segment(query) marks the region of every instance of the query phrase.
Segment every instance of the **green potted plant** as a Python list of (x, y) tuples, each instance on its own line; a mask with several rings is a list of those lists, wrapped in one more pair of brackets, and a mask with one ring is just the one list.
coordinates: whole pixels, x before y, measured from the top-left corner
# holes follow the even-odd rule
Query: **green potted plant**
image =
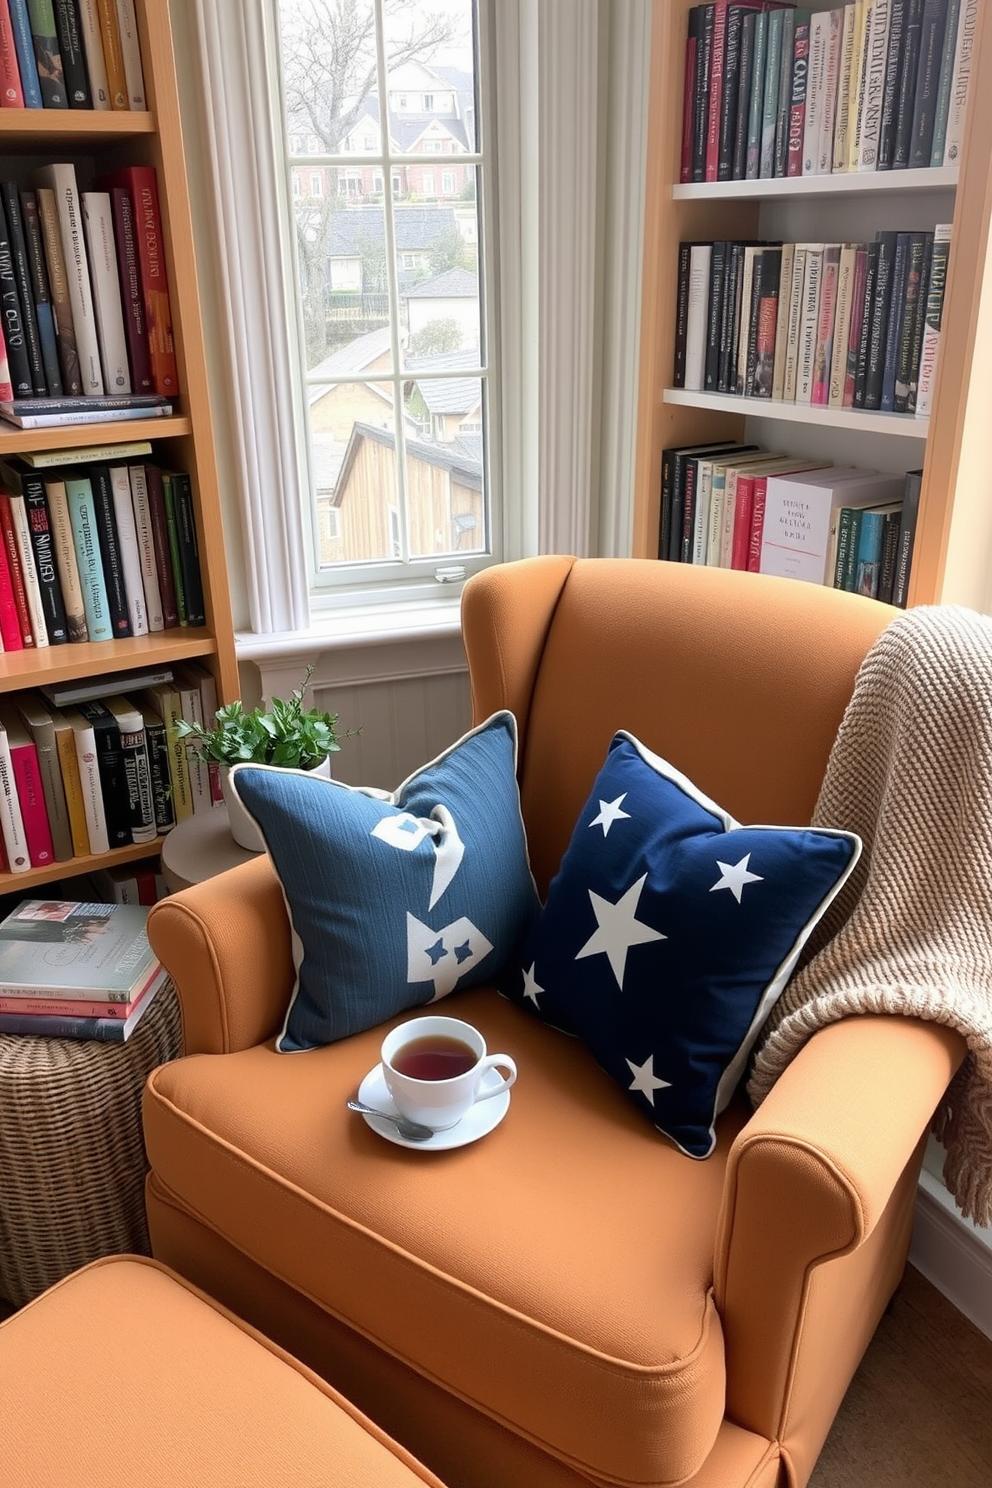
[(176, 736), (187, 741), (192, 752), (204, 762), (218, 764), (234, 840), (249, 850), (262, 851), (265, 845), (255, 824), (227, 783), (232, 765), (244, 762), (301, 769), (330, 776), (329, 755), (340, 750), (338, 716), (317, 708), (304, 708), (304, 698), (313, 670), (310, 665), (300, 686), (286, 699), (274, 699), (247, 712), (239, 699), (217, 709), (212, 726), (179, 720), (176, 725)]

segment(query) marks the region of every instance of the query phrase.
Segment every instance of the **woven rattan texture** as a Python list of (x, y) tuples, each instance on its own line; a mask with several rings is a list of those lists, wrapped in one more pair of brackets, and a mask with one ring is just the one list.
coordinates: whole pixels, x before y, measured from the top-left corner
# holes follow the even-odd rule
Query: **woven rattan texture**
[(181, 1014), (174, 986), (167, 981), (130, 1039), (122, 1043), (0, 1036), (0, 1296), (20, 1306), (75, 1269), (105, 1254), (150, 1252), (144, 1205), (144, 1179), (147, 1168), (141, 1125), (141, 1096), (147, 1076), (154, 1067), (176, 1057), (181, 1051)]

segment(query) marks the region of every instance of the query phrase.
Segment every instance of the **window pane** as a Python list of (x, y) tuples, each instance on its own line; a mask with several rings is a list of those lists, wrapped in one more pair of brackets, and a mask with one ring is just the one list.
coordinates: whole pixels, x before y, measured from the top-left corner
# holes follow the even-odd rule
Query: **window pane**
[(408, 334), (404, 341), (407, 355), (412, 357), (473, 349), (477, 368), (480, 364), (481, 329), (479, 287), (478, 226), (475, 187), (476, 166), (460, 168), (466, 200), (415, 208), (396, 208), (397, 274), (403, 321)]
[(395, 418), (392, 403), (392, 383), (342, 383), (310, 390), (311, 465), (316, 496), (318, 561), (321, 568), (398, 557), (395, 526), (389, 512), (398, 509)]
[[(425, 377), (406, 383), (405, 407), (408, 429), (413, 425), (417, 434), (406, 437), (406, 476), (410, 554), (412, 558), (482, 551), (486, 546), (486, 519), (483, 474), (483, 380), (477, 377)], [(456, 352), (445, 357), (422, 359), (424, 371), (455, 370), (469, 358)]]
[(477, 152), (472, 0), (447, 0), (431, 5), (398, 4), (385, 7), (384, 31), (387, 55), (390, 59), (389, 96), (390, 129), (395, 153), (408, 155), (429, 154), (457, 155)]

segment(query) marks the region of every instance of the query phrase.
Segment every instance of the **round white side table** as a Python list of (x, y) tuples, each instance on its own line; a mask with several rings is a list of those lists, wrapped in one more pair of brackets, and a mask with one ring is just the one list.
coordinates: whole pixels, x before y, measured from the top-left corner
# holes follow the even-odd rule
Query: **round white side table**
[(198, 813), (178, 824), (163, 839), (161, 850), (162, 875), (169, 893), (174, 893), (256, 858), (259, 854), (245, 849), (238, 845), (231, 836), (227, 806), (220, 803), (209, 810)]

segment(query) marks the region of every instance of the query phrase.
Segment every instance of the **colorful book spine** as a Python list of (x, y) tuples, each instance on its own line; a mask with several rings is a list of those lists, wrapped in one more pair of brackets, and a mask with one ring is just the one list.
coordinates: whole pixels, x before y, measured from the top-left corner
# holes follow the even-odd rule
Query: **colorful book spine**
[(118, 267), (123, 303), (123, 322), (126, 336), (132, 388), (137, 393), (149, 393), (154, 391), (149, 350), (148, 332), (144, 300), (142, 292), (131, 193), (116, 186), (110, 193), (114, 219), (114, 230)]
[(7, 864), (7, 871), (16, 873), (29, 871), (31, 865), (30, 856), (14, 771), (9, 739), (0, 715), (0, 834), (3, 840)]
[(73, 857), (73, 846), (63, 782), (55, 736), (54, 720), (50, 711), (45, 707), (36, 693), (20, 693), (17, 698), (18, 711), (30, 734), (36, 751), (55, 861), (67, 861)]
[(81, 193), (82, 215), (87, 248), (104, 388), (107, 395), (124, 397), (132, 392), (125, 333), (121, 287), (118, 271), (112, 212), (109, 193), (85, 191)]
[(65, 81), (67, 100), (70, 108), (87, 109), (93, 107), (79, 21), (79, 11), (75, 0), (53, 0), (55, 26)]
[(45, 107), (39, 78), (29, 11), (27, 0), (8, 0), (8, 5), (21, 83), (26, 107), (39, 109)]
[(68, 107), (62, 61), (58, 43), (52, 0), (27, 0), (32, 37), (39, 82), (44, 107), (63, 109)]
[(147, 105), (134, 0), (116, 0), (118, 24), (129, 109), (133, 111), (144, 111)]
[(6, 492), (8, 517), (5, 512), (5, 520), (9, 520), (13, 526), (31, 629), (36, 649), (46, 649), (50, 646), (38, 572), (35, 564), (30, 526), (23, 495), (13, 492)]
[(10, 381), (16, 398), (33, 395), (34, 390), (31, 366), (29, 359), (12, 241), (5, 208), (0, 192), (0, 312), (8, 358)]
[(74, 166), (70, 163), (56, 163), (40, 168), (37, 185), (53, 190), (66, 271), (74, 333), (79, 360), (83, 396), (102, 396), (105, 391), (101, 367), (99, 344), (79, 191)]
[(92, 107), (97, 110), (111, 110), (110, 93), (98, 12), (98, 0), (78, 0), (80, 31), (92, 98)]
[(121, 548), (114, 509), (113, 495), (108, 466), (96, 465), (90, 469), (94, 516), (98, 539), (112, 632), (117, 639), (131, 636), (132, 632)]
[(40, 187), (34, 192), (36, 196), (50, 292), (63, 394), (67, 396), (82, 396), (83, 387), (72, 315), (72, 307), (54, 192), (50, 188)]
[(19, 191), (16, 182), (2, 181), (0, 186), (8, 232), (12, 264), (17, 290), (33, 394), (44, 398), (49, 392), (46, 379), (33, 292)]
[(41, 348), (44, 376), (49, 394), (55, 397), (63, 396), (64, 392), (59, 357), (54, 312), (51, 299), (36, 192), (23, 189), (20, 194), (25, 239), (36, 320)]
[(55, 561), (65, 610), (67, 635), (70, 642), (80, 642), (89, 639), (85, 610), (64, 479), (54, 472), (44, 481)]
[(960, 12), (944, 142), (943, 165), (955, 165), (959, 163), (964, 137), (964, 123), (970, 94), (973, 87), (973, 66), (974, 44), (979, 12), (979, 0), (962, 0)]
[(91, 641), (112, 640), (114, 636), (102, 563), (98, 530), (91, 483), (87, 475), (66, 473), (65, 486), (89, 637)]
[(128, 190), (133, 199), (138, 256), (146, 313), (153, 384), (155, 392), (167, 396), (175, 395), (179, 390), (178, 369), (172, 330), (171, 308), (165, 260), (162, 250), (163, 234), (156, 173), (152, 166), (129, 165), (98, 182), (99, 189), (112, 190), (115, 186)]
[(114, 716), (105, 704), (95, 700), (78, 703), (77, 710), (92, 728), (108, 843), (111, 849), (132, 844), (130, 820), (129, 799), (120, 730)]
[(127, 466), (113, 465), (106, 468), (110, 478), (115, 521), (120, 547), (122, 567), (132, 636), (141, 636), (149, 633), (150, 627), (143, 581), (142, 560), (131, 495), (131, 489)]
[(951, 237), (951, 224), (939, 224), (935, 226), (924, 312), (915, 413), (917, 417), (928, 417), (931, 411), (936, 378)]
[(821, 281), (812, 376), (812, 383), (810, 401), (812, 406), (825, 406), (829, 403), (830, 380), (840, 254), (840, 244), (828, 244), (824, 246), (821, 272)]
[(54, 708), (52, 714), (56, 748), (69, 820), (70, 834), (74, 856), (85, 856), (91, 851), (84, 794), (76, 751), (75, 732), (71, 720)]
[(13, 702), (0, 705), (0, 717), (7, 739), (12, 769), (31, 867), (46, 867), (55, 861), (54, 851), (37, 752), (35, 745)]
[(144, 465), (144, 471), (147, 484), (156, 567), (163, 613), (163, 628), (170, 629), (179, 626), (178, 603), (173, 575), (164, 484), (161, 469), (155, 465)]
[(6, 543), (0, 539), (0, 639), (4, 652), (11, 652), (23, 649), (24, 643), (19, 614), (14, 595)]
[(9, 108), (25, 108), (24, 94), (21, 84), (14, 33), (8, 0), (0, 0), (0, 107)]
[(67, 614), (58, 571), (52, 522), (44, 482), (34, 472), (26, 472), (22, 477), (23, 494), (49, 643), (53, 646), (68, 643), (69, 637)]
[(125, 110), (129, 109), (127, 83), (116, 0), (96, 0), (96, 8), (108, 82), (111, 108), (115, 110)]

